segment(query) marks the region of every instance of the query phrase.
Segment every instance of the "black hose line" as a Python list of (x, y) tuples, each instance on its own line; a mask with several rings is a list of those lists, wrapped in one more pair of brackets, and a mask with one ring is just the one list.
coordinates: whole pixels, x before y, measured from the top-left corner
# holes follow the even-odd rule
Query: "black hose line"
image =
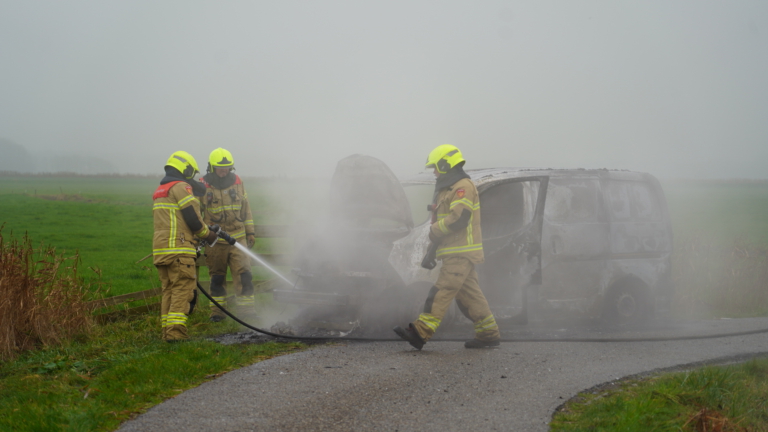
[[(565, 339), (545, 338), (537, 338), (501, 339), (501, 342), (645, 342), (668, 341), (707, 339), (741, 336), (764, 333), (768, 333), (768, 328), (755, 330), (707, 335), (699, 335), (668, 337), (613, 338), (569, 338)], [(379, 342), (404, 341), (399, 338), (384, 339), (380, 338), (338, 337), (323, 337), (301, 336), (286, 335), (275, 333), (255, 327), (241, 320), (225, 308), (219, 303), (197, 282), (198, 289), (217, 307), (228, 316), (238, 323), (251, 330), (276, 338), (298, 340), (330, 341), (335, 340), (370, 342)], [(436, 342), (462, 342), (467, 339), (439, 339), (431, 341)]]

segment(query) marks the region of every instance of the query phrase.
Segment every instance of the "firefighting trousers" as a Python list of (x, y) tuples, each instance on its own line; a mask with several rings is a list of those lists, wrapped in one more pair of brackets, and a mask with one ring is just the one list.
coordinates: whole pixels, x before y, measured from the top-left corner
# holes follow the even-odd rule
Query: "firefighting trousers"
[(430, 291), (425, 303), (423, 312), (413, 324), (422, 338), (427, 342), (435, 333), (452, 302), (455, 298), (462, 313), (474, 322), (475, 338), (485, 341), (494, 341), (500, 338), (499, 328), (491, 311), (487, 301), (479, 286), (477, 273), (472, 262), (463, 257), (444, 258), (437, 282)]
[[(207, 247), (205, 253), (206, 261), (211, 277), (211, 295), (216, 301), (225, 306), (233, 306), (227, 304), (226, 280), (227, 266), (231, 272), (235, 294), (236, 306), (241, 306), (248, 310), (252, 309), (255, 303), (254, 291), (250, 263), (250, 257), (235, 247), (223, 242), (218, 242), (212, 247)], [(220, 309), (212, 305), (211, 310), (211, 316), (224, 316)], [(237, 240), (241, 245), (246, 245), (246, 240), (242, 238)]]
[(190, 302), (193, 300), (196, 287), (195, 257), (180, 256), (168, 265), (158, 265), (157, 267), (162, 286), (161, 316), (162, 322), (162, 339), (168, 341), (183, 340), (188, 338), (186, 322), (191, 308)]
[[(210, 275), (226, 275), (228, 266), (231, 269), (233, 278), (245, 272), (250, 272), (250, 258), (246, 254), (235, 247), (223, 241), (218, 241), (215, 246), (205, 248), (206, 263)], [(246, 240), (243, 238), (236, 240), (242, 245), (246, 246)]]

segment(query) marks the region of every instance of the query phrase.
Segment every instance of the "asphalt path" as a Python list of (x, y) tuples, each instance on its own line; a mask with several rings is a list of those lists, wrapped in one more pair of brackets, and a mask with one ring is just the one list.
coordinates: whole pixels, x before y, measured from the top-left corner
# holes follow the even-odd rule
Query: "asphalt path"
[[(121, 431), (427, 431), (546, 431), (556, 408), (581, 391), (631, 376), (744, 360), (759, 355), (768, 355), (768, 332), (752, 335), (675, 341), (634, 342), (507, 342), (494, 349), (467, 350), (461, 342), (431, 341), (419, 352), (404, 342), (339, 343), (314, 347), (306, 351), (275, 358), (233, 371), (181, 394), (122, 425)], [(768, 318), (705, 321), (631, 333), (597, 334), (606, 338), (697, 335), (761, 329), (768, 328)], [(555, 338), (558, 329), (548, 328), (541, 333)], [(574, 337), (571, 330), (566, 337)]]

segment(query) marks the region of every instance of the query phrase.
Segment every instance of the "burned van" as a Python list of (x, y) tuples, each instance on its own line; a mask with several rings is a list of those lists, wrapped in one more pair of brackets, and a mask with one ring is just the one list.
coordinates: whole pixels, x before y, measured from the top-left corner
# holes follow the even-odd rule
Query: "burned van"
[[(468, 170), (480, 193), (485, 263), (477, 267), (481, 286), (499, 322), (524, 323), (533, 316), (541, 319), (569, 316), (599, 318), (609, 325), (622, 326), (638, 323), (654, 313), (664, 311), (671, 297), (670, 260), (672, 249), (672, 233), (665, 197), (658, 180), (649, 174), (619, 170), (549, 169), (499, 169)], [(417, 292), (428, 288), (436, 280), (437, 272), (419, 268), (422, 252), (426, 248), (428, 225), (424, 211), (420, 223), (408, 236), (396, 242), (390, 260), (408, 286)], [(410, 188), (432, 194), (434, 180), (428, 174), (403, 182), (407, 196)], [(455, 310), (452, 318), (462, 319)]]
[[(480, 194), (485, 262), (477, 267), (482, 288), (500, 325), (523, 324), (532, 319), (541, 320), (566, 316), (598, 318), (613, 326), (628, 326), (665, 309), (670, 298), (670, 257), (672, 250), (672, 235), (665, 198), (659, 182), (649, 174), (628, 171), (502, 168), (467, 170)], [(435, 178), (427, 173), (399, 182), (381, 161), (357, 154), (339, 162), (332, 184), (332, 219), (322, 233), (299, 250), (294, 271), (299, 277), (296, 287), (273, 291), (277, 301), (304, 305), (298, 323), (372, 334), (390, 331), (391, 326), (415, 319), (440, 269), (427, 270), (419, 266), (428, 247), (429, 214), (427, 207), (433, 196)], [(459, 324), (465, 319), (454, 306), (441, 325)]]

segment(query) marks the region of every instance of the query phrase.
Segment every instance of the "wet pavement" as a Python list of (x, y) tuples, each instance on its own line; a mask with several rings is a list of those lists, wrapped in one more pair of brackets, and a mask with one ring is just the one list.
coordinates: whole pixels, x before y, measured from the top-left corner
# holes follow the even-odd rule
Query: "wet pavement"
[[(494, 349), (466, 350), (461, 342), (431, 341), (420, 351), (413, 350), (406, 342), (339, 343), (315, 346), (305, 351), (268, 360), (231, 372), (165, 402), (122, 426), (120, 431), (306, 431), (315, 430), (348, 431), (372, 430), (425, 431), (509, 430), (520, 431), (545, 431), (555, 409), (578, 392), (629, 376), (714, 363), (733, 362), (768, 353), (768, 332), (750, 335), (675, 341), (619, 342), (507, 342)], [(628, 332), (602, 331), (587, 326), (567, 329), (551, 325), (507, 330), (504, 337), (531, 338), (574, 337), (625, 338), (717, 334), (768, 328), (768, 318), (656, 323), (641, 330)], [(260, 336), (229, 336), (229, 342), (259, 342)]]

